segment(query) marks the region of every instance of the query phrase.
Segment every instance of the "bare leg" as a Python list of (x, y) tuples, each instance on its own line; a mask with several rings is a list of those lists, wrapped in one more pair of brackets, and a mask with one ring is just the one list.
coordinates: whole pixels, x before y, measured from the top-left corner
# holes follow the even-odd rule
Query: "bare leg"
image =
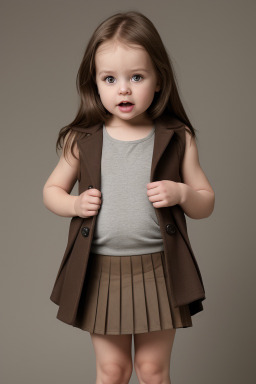
[(172, 348), (176, 331), (176, 329), (167, 329), (169, 330), (155, 331), (147, 333), (137, 334), (134, 335), (134, 345), (135, 349), (134, 366), (140, 384), (171, 384), (170, 377), (170, 361)]
[(96, 369), (97, 375), (96, 380), (96, 384), (128, 384), (133, 370), (132, 357), (131, 351), (132, 335), (110, 335), (90, 334), (96, 357)]

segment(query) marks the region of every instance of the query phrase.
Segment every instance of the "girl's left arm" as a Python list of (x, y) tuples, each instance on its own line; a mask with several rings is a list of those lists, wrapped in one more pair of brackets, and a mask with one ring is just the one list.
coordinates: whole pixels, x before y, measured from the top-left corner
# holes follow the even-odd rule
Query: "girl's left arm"
[(184, 156), (181, 167), (182, 176), (184, 183), (178, 183), (180, 188), (180, 200), (179, 204), (188, 217), (195, 219), (201, 219), (210, 216), (213, 211), (215, 202), (215, 194), (207, 178), (200, 165), (199, 160), (198, 152), (195, 140), (185, 129), (186, 140), (186, 144)]

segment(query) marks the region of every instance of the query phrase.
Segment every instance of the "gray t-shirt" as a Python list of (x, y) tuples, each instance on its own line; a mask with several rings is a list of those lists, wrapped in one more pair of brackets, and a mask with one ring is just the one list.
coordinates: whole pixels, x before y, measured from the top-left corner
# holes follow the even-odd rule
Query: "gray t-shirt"
[(110, 136), (103, 123), (103, 142), (101, 164), (101, 194), (102, 204), (97, 216), (94, 234), (91, 246), (91, 252), (98, 254), (117, 256), (137, 255), (164, 251), (163, 241), (155, 209), (149, 200), (147, 194), (147, 185), (150, 181), (150, 175), (154, 142), (155, 130), (154, 126), (152, 130), (145, 138), (129, 141), (118, 140)]

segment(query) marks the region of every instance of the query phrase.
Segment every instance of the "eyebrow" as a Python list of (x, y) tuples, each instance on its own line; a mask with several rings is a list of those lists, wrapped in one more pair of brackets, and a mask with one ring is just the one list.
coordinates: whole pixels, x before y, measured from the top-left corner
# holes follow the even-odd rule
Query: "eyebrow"
[[(135, 72), (140, 71), (149, 72), (151, 71), (141, 68), (136, 68), (138, 69), (133, 69), (129, 71), (131, 72)], [(104, 70), (100, 72), (99, 75), (103, 74), (104, 73), (115, 73), (115, 71), (108, 70)]]

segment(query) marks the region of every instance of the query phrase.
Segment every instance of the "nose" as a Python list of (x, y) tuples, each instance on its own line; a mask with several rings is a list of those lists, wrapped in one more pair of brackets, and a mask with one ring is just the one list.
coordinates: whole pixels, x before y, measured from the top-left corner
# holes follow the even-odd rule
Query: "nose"
[(130, 94), (131, 92), (129, 84), (125, 81), (123, 81), (120, 85), (119, 90), (119, 94), (128, 94), (126, 93)]

